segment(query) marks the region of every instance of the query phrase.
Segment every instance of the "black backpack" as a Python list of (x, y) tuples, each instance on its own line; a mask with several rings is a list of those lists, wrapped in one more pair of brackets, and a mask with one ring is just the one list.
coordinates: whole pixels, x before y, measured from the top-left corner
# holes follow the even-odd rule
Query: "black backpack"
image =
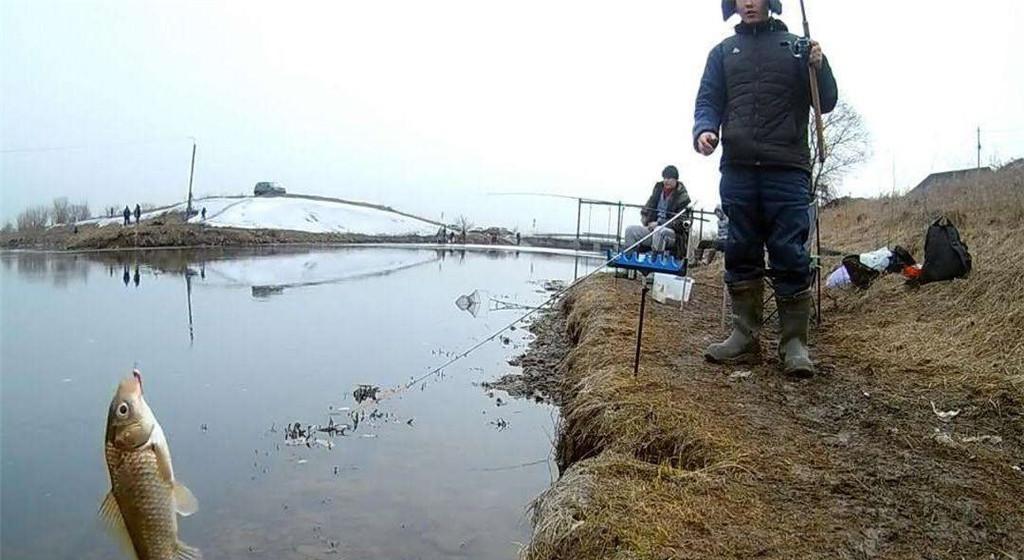
[(928, 229), (925, 242), (924, 262), (918, 283), (923, 285), (932, 282), (950, 280), (967, 276), (972, 269), (972, 259), (968, 251), (967, 245), (963, 242), (957, 229), (946, 217), (940, 217)]

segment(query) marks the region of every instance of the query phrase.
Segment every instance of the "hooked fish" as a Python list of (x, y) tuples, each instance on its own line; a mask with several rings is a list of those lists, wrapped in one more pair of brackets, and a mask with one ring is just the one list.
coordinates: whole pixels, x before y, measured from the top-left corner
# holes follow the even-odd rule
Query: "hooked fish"
[(135, 369), (133, 376), (120, 382), (109, 408), (106, 426), (105, 453), (111, 485), (100, 509), (100, 517), (125, 551), (138, 560), (202, 560), (201, 552), (178, 539), (177, 515), (187, 516), (197, 512), (198, 503), (191, 491), (175, 479), (168, 444), (162, 428), (144, 399), (141, 374)]

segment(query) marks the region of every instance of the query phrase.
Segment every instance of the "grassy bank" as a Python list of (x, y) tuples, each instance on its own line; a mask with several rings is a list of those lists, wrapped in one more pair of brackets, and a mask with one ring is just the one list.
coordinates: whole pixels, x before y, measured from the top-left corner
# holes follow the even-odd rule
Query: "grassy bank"
[[(601, 275), (571, 291), (562, 308), (571, 350), (551, 371), (561, 384), (562, 422), (556, 450), (562, 476), (534, 505), (534, 538), (523, 554), (528, 559), (685, 558), (1016, 558), (1024, 556), (1024, 396), (1020, 383), (1024, 357), (1019, 249), (1024, 243), (1020, 175), (1002, 176), (983, 191), (964, 186), (928, 203), (907, 199), (852, 201), (823, 214), (824, 244), (852, 253), (889, 244), (902, 244), (921, 259), (925, 228), (937, 210), (955, 219), (974, 255), (975, 272), (969, 279), (908, 290), (897, 277), (883, 277), (869, 291), (832, 293), (825, 303), (825, 323), (811, 338), (823, 374), (802, 384), (783, 379), (774, 360), (754, 368), (730, 368), (704, 363), (701, 350), (722, 335), (720, 270), (703, 271), (694, 300), (682, 309), (652, 304), (644, 334), (644, 357), (639, 376), (632, 375), (632, 362), (639, 283)], [(764, 340), (768, 356), (775, 356), (770, 328)], [(949, 419), (936, 412), (960, 411)]]
[[(69, 226), (56, 226), (43, 230), (0, 234), (0, 248), (9, 249), (81, 250), (155, 248), (162, 247), (246, 247), (285, 244), (322, 244), (388, 242), (410, 243), (435, 242), (435, 237), (369, 235), (340, 233), (314, 233), (299, 231), (275, 229), (249, 229), (222, 227), (210, 227), (199, 224), (185, 223), (181, 216), (170, 214), (125, 227), (115, 225), (102, 227), (92, 226), (73, 227)], [(479, 235), (475, 242), (488, 242), (487, 236)]]

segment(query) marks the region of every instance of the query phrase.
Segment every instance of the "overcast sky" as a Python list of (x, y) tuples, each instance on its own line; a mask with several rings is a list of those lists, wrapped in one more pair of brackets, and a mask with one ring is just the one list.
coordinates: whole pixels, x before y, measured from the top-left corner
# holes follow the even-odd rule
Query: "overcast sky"
[[(10, 219), (26, 206), (62, 195), (89, 201), (94, 211), (106, 205), (182, 201), (187, 189), (191, 136), (199, 139), (194, 188), (197, 194), (248, 193), (257, 180), (278, 180), (292, 191), (374, 201), (434, 219), (464, 213), (477, 222), (531, 228), (568, 231), (575, 227), (575, 203), (555, 198), (488, 196), (492, 193), (531, 192), (642, 202), (665, 164), (674, 163), (699, 206), (712, 209), (718, 200), (718, 160), (693, 153), (690, 135), (696, 89), (709, 49), (733, 30), (721, 20), (718, 0), (620, 2), (490, 1), (258, 2), (189, 2), (3, 0), (0, 4), (0, 56), (2, 60), (2, 113), (0, 117), (0, 219)], [(1024, 156), (1024, 66), (1019, 57), (1024, 20), (1019, 0), (902, 2), (807, 0), (812, 31), (831, 60), (842, 96), (862, 113), (873, 138), (873, 158), (846, 181), (840, 191), (860, 196), (892, 191), (894, 161), (896, 187), (906, 191), (930, 172), (975, 165), (975, 127), (981, 125), (984, 161)], [(799, 34), (799, 3), (785, 0), (783, 19)], [(607, 211), (584, 215), (594, 231), (606, 230)]]

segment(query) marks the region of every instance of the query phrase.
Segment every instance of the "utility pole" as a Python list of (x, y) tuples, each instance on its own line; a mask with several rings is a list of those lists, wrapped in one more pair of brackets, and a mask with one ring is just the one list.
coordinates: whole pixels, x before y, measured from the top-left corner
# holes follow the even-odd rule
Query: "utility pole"
[(981, 141), (981, 132), (980, 125), (977, 129), (977, 169), (981, 169), (981, 152), (982, 148)]
[(188, 190), (188, 194), (186, 214), (186, 221), (193, 215), (193, 194), (192, 189), (193, 185), (194, 167), (197, 147), (195, 139), (193, 137), (193, 146), (191, 160)]

